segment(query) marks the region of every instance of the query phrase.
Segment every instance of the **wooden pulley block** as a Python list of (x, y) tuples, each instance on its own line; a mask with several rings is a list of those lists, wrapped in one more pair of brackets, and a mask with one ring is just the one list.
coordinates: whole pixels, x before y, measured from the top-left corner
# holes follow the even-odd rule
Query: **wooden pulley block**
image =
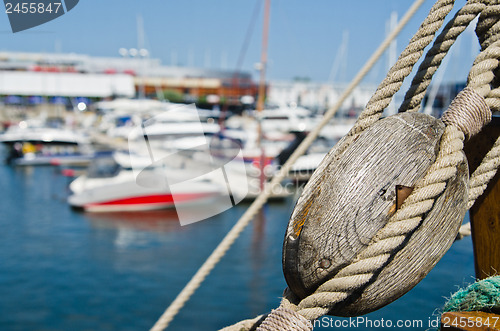
[[(360, 134), (338, 156), (336, 150), (343, 140), (327, 155), (309, 181), (297, 203), (290, 219), (284, 241), (283, 254), (283, 269), (289, 288), (301, 299), (313, 293), (317, 288), (353, 262), (374, 240), (376, 235), (387, 223), (410, 193), (418, 180), (423, 177), (436, 158), (445, 126), (441, 121), (430, 116), (418, 113), (402, 113), (380, 120)], [(431, 210), (425, 214), (418, 227), (408, 234), (403, 243), (393, 252), (388, 260), (365, 285), (349, 294), (346, 299), (332, 307), (329, 314), (340, 316), (355, 316), (373, 311), (393, 301), (407, 292), (426, 276), (453, 243), (466, 211), (468, 168), (465, 160), (459, 165), (457, 176), (449, 180), (444, 191), (436, 200)]]

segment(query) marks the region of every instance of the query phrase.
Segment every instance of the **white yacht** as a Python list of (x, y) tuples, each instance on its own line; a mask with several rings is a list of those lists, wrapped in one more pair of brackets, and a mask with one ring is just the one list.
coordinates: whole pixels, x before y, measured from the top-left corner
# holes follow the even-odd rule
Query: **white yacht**
[(22, 121), (17, 125), (9, 127), (4, 133), (0, 134), (0, 142), (4, 144), (7, 148), (6, 162), (17, 165), (41, 165), (59, 163), (77, 163), (88, 162), (94, 155), (90, 145), (90, 141), (88, 137), (73, 130), (62, 128), (52, 127), (48, 127), (40, 123), (34, 122)]

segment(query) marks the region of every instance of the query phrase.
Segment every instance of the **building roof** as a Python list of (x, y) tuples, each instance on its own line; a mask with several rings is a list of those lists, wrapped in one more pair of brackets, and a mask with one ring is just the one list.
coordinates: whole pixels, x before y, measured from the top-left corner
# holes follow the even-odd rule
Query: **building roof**
[(118, 96), (133, 97), (135, 93), (134, 80), (130, 75), (120, 74), (109, 75), (101, 74), (61, 73), (33, 72), (20, 71), (0, 71), (0, 94), (5, 95), (19, 95), (30, 96), (34, 95), (49, 96), (59, 96), (76, 97), (80, 96), (91, 97), (101, 97)]

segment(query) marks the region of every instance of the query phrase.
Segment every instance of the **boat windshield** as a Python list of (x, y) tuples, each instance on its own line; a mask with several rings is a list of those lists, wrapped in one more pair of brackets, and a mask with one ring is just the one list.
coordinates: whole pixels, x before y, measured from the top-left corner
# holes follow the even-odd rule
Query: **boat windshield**
[(119, 172), (121, 168), (119, 164), (112, 158), (98, 158), (93, 162), (89, 165), (87, 175), (88, 178), (107, 178), (116, 176)]

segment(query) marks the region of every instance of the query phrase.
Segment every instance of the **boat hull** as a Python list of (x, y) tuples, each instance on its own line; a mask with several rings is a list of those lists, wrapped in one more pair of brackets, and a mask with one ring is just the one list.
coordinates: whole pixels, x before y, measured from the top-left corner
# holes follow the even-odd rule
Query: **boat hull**
[(176, 208), (174, 207), (180, 203), (184, 204), (197, 202), (198, 203), (202, 200), (214, 197), (215, 194), (208, 193), (204, 194), (194, 193), (175, 196), (175, 201), (173, 195), (169, 193), (166, 194), (157, 194), (136, 196), (100, 202), (94, 202), (83, 204), (80, 208), (88, 212), (106, 212), (129, 211), (143, 211), (167, 209)]
[(68, 203), (74, 208), (81, 209), (85, 211), (92, 212), (139, 211), (165, 209), (183, 206), (187, 204), (199, 204), (203, 202), (209, 202), (220, 195), (220, 186), (207, 182), (197, 182), (192, 185), (184, 186), (172, 192), (167, 184), (163, 183), (157, 173), (148, 174), (153, 184), (156, 179), (156, 185), (148, 186), (140, 185), (137, 183), (132, 171), (122, 170), (118, 175), (110, 178), (88, 178), (85, 176), (81, 176), (71, 183), (70, 188), (73, 193), (68, 199)]

